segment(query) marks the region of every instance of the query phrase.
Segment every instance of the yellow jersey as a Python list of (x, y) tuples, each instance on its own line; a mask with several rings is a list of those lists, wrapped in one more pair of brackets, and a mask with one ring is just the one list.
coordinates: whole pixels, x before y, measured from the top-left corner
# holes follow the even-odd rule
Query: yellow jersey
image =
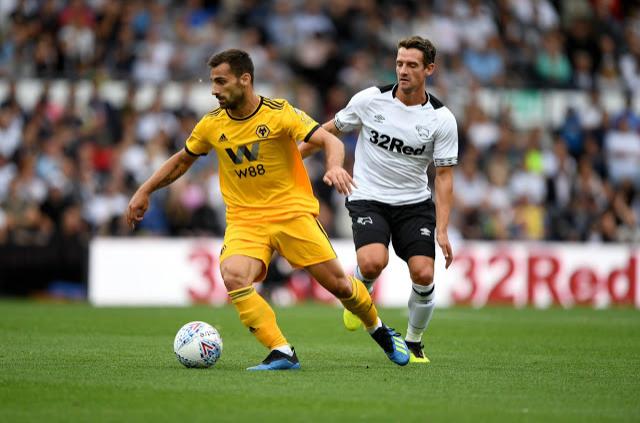
[(193, 155), (205, 155), (214, 148), (218, 157), (221, 191), (226, 207), (227, 221), (282, 221), (307, 212), (317, 216), (319, 212), (319, 204), (313, 193), (310, 181), (297, 146), (297, 141), (302, 140), (306, 142), (320, 125), (302, 111), (294, 108), (285, 100), (260, 97), (260, 102), (255, 112), (241, 119), (231, 117), (226, 110), (218, 108), (205, 115), (194, 128), (185, 145), (186, 151)]

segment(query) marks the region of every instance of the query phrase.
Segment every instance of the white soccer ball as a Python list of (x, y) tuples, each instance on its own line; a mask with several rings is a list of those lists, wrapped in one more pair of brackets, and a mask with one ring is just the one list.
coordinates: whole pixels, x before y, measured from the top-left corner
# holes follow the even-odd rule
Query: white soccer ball
[(174, 342), (174, 351), (180, 363), (189, 368), (205, 368), (213, 366), (220, 358), (223, 348), (223, 342), (221, 337), (217, 330), (212, 326), (202, 321), (194, 321), (186, 324), (177, 332)]

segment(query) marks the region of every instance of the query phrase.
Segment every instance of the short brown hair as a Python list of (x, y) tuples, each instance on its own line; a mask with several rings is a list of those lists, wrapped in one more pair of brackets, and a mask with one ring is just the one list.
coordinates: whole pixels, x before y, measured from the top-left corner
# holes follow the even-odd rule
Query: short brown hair
[(425, 67), (430, 64), (435, 62), (436, 51), (435, 47), (431, 41), (425, 38), (418, 36), (411, 36), (413, 37), (406, 38), (399, 41), (398, 45), (398, 49), (403, 48), (408, 49), (413, 48), (419, 50), (423, 53), (423, 63)]
[(238, 77), (245, 73), (250, 73), (252, 84), (254, 80), (254, 66), (250, 56), (246, 51), (235, 49), (229, 49), (222, 52), (215, 54), (209, 58), (207, 63), (209, 67), (214, 68), (224, 63), (228, 64), (233, 74)]

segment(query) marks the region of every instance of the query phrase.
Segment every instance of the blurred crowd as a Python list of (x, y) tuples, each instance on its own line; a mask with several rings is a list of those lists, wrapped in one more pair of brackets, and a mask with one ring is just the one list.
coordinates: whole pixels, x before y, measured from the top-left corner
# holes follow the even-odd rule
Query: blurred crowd
[(419, 34), (432, 40), (439, 50), (439, 62), (448, 72), (440, 74), (439, 85), (448, 86), (473, 83), (497, 87), (562, 87), (637, 90), (640, 86), (640, 40), (638, 34), (640, 10), (636, 1), (608, 0), (497, 0), (491, 1), (469, 0), (270, 0), (3, 0), (0, 4), (0, 75), (10, 77), (119, 78), (161, 83), (171, 80), (187, 80), (205, 75), (202, 65), (211, 53), (232, 45), (250, 51), (259, 70), (257, 80), (275, 84), (286, 82), (293, 76), (302, 77), (318, 89), (343, 84), (354, 90), (394, 77), (393, 52), (399, 39), (411, 34)]
[[(168, 109), (159, 93), (151, 106), (140, 109), (134, 101), (139, 84), (181, 81), (184, 87), (208, 76), (207, 57), (225, 48), (236, 47), (249, 51), (256, 66), (256, 85), (290, 101), (320, 122), (332, 118), (354, 93), (368, 86), (394, 82), (396, 41), (414, 33), (431, 39), (438, 49), (436, 74), (428, 81), (429, 88), (454, 111), (459, 124), (460, 158), (454, 182), (455, 202), (450, 231), (463, 239), (640, 242), (640, 117), (634, 93), (640, 91), (640, 8), (635, 2), (586, 0), (410, 1), (340, 0), (315, 1), (99, 0), (3, 0), (0, 6), (0, 75), (9, 86), (0, 106), (0, 245), (49, 245), (59, 239), (82, 243), (96, 235), (123, 236), (129, 234), (121, 216), (134, 189), (174, 152), (181, 148), (202, 112), (183, 105)], [(136, 233), (161, 235), (221, 235), (224, 230), (224, 207), (219, 194), (216, 158), (209, 156), (198, 161), (187, 175), (153, 196), (151, 208)], [(476, 94), (481, 89), (568, 89), (589, 94), (588, 108), (568, 107), (559, 125), (517, 126), (508, 107), (490, 115), (481, 105)], [(341, 196), (322, 183), (322, 157), (306, 160), (321, 207), (321, 219), (332, 236), (350, 237), (350, 227)], [(31, 110), (17, 100), (16, 81), (32, 77), (44, 81), (44, 89)], [(116, 104), (100, 95), (101, 82), (116, 79), (128, 81), (127, 98)], [(47, 80), (70, 80), (71, 93), (63, 104), (53, 101)], [(625, 107), (612, 114), (604, 109), (601, 94), (614, 91), (625, 93)], [(88, 103), (78, 103), (73, 81), (92, 80), (93, 90)], [(352, 166), (355, 136), (351, 133), (343, 138), (347, 147), (347, 166)]]

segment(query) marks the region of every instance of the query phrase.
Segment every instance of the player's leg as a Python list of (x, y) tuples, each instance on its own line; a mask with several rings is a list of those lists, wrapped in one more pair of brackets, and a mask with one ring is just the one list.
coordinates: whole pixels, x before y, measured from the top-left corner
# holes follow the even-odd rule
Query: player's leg
[(332, 259), (305, 267), (308, 272), (326, 289), (339, 299), (347, 309), (359, 317), (367, 329), (372, 331), (378, 328), (380, 324), (376, 308), (368, 292), (362, 282), (353, 277), (347, 277), (344, 272), (338, 260), (334, 258)]
[(311, 214), (300, 216), (277, 225), (278, 230), (274, 238), (274, 245), (281, 255), (289, 261), (293, 266), (306, 268), (315, 279), (326, 289), (343, 302), (347, 302), (349, 308), (353, 310), (369, 328), (375, 328), (377, 321), (377, 312), (369, 294), (362, 282), (353, 278), (347, 278), (338, 260), (328, 237), (322, 226)]
[(357, 265), (354, 275), (363, 282), (370, 292), (372, 292), (375, 281), (388, 263), (388, 247), (391, 236), (390, 213), (389, 206), (375, 201), (358, 200), (345, 203), (352, 221), (352, 232), (357, 255)]
[(412, 290), (408, 301), (409, 317), (405, 340), (410, 348), (412, 354), (411, 361), (416, 362), (428, 363), (429, 361), (423, 352), (422, 337), (427, 328), (432, 317), (435, 306), (435, 285), (433, 282), (433, 275), (434, 261), (431, 257), (419, 256), (414, 256), (409, 259), (409, 268), (412, 281)]
[[(373, 292), (375, 281), (386, 266), (389, 258), (388, 247), (390, 239), (390, 227), (388, 206), (372, 201), (347, 201), (346, 206), (352, 220), (352, 228), (354, 243), (356, 247), (357, 264), (354, 275), (358, 279), (367, 287), (369, 293)], [(360, 320), (346, 308), (343, 312), (343, 322), (346, 329), (354, 331), (360, 327)]]
[[(388, 262), (388, 250), (385, 244), (379, 243), (373, 243), (361, 247), (357, 249), (357, 265), (354, 274), (355, 278), (362, 281), (370, 294), (373, 292), (374, 283)], [(346, 308), (343, 311), (343, 324), (347, 330), (354, 331), (358, 329), (361, 325), (361, 320)]]
[(382, 348), (390, 360), (399, 365), (406, 365), (409, 360), (409, 351), (400, 334), (383, 324), (378, 316), (377, 310), (369, 293), (363, 283), (354, 277), (346, 277), (337, 259), (324, 262), (305, 267), (309, 272), (321, 285), (334, 294), (342, 303), (345, 309), (360, 319), (371, 336)]
[[(357, 258), (357, 265), (354, 276), (362, 281), (365, 285), (370, 293), (373, 291), (375, 281), (382, 272), (388, 263), (389, 255), (387, 244), (380, 242), (375, 242), (366, 244), (363, 243), (372, 241), (372, 236), (369, 236), (364, 239), (359, 240), (359, 244), (364, 244), (358, 248), (356, 252)], [(384, 233), (380, 233), (376, 238), (385, 237)]]
[(412, 285), (408, 302), (409, 316), (405, 340), (411, 352), (411, 362), (428, 363), (428, 359), (424, 354), (422, 342), (422, 337), (427, 328), (432, 317), (435, 306), (435, 286), (433, 282), (435, 250), (434, 236), (435, 224), (435, 214), (433, 203), (429, 201), (415, 205), (403, 206), (394, 211), (393, 244), (398, 256), (402, 258), (408, 263)]
[[(248, 370), (269, 370), (292, 369), (300, 367), (297, 357), (279, 328), (277, 324), (275, 313), (268, 303), (258, 294), (253, 286), (253, 282), (263, 280), (272, 252), (271, 248), (257, 239), (251, 240), (251, 236), (242, 232), (246, 229), (229, 224), (227, 228), (220, 266), (221, 274), (231, 300), (239, 315), (240, 320), (250, 331), (258, 341), (271, 351), (267, 358), (259, 365)], [(253, 232), (256, 239), (261, 234)]]
[(295, 267), (303, 267), (326, 289), (338, 298), (346, 308), (359, 317), (365, 325), (372, 336), (385, 351), (388, 357), (397, 364), (404, 365), (408, 363), (409, 355), (406, 345), (399, 334), (386, 326), (379, 319), (376, 308), (366, 287), (356, 278), (346, 276), (339, 262), (328, 238), (321, 225), (310, 215), (304, 215), (281, 224), (281, 229), (275, 237), (276, 247), (280, 253), (285, 258)]

